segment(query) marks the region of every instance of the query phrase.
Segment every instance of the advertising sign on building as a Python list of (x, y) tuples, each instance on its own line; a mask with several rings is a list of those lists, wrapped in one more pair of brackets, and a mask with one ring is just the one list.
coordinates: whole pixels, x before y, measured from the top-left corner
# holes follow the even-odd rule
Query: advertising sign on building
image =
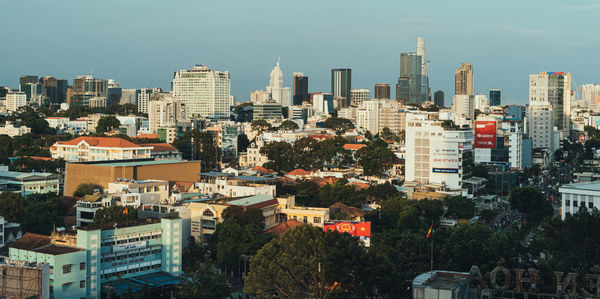
[(496, 142), (496, 121), (475, 121), (475, 148), (486, 148), (495, 149), (497, 145)]
[(459, 148), (457, 143), (445, 143), (443, 144), (433, 144), (432, 149), (430, 160), (431, 168), (433, 173), (459, 173)]
[(365, 247), (370, 247), (371, 227), (371, 222), (365, 222), (343, 221), (325, 221), (324, 226), (324, 231), (336, 231), (342, 233), (348, 233), (354, 236), (359, 238), (363, 243)]
[(117, 245), (113, 246), (113, 252), (118, 252), (136, 249), (146, 248), (146, 241), (135, 241), (137, 242), (132, 242), (120, 245)]

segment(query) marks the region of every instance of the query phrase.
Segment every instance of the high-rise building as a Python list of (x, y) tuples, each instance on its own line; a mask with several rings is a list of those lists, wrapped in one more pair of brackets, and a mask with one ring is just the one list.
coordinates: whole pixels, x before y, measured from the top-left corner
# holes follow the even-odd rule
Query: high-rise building
[(148, 113), (150, 99), (153, 93), (160, 93), (162, 89), (158, 88), (142, 88), (137, 95), (137, 104), (138, 112), (143, 113)]
[(66, 93), (67, 84), (65, 84), (67, 80), (58, 80), (51, 76), (45, 76), (40, 79), (42, 97), (44, 98), (44, 104), (49, 106), (52, 105), (57, 105), (64, 102), (64, 97)]
[(108, 93), (108, 81), (103, 79), (98, 78), (94, 78), (90, 75), (82, 75), (76, 77), (73, 82), (73, 86), (72, 93), (70, 101), (71, 105), (78, 105), (89, 106), (89, 102), (90, 98), (101, 97), (106, 97)]
[(501, 104), (501, 90), (499, 89), (490, 89), (489, 92), (489, 96), (490, 106), (500, 106)]
[(38, 83), (38, 76), (32, 75), (21, 75), (19, 81), (19, 89), (20, 91), (24, 91), (23, 88), (24, 88), (26, 84), (34, 84)]
[(461, 189), (463, 179), (470, 177), (470, 168), (473, 163), (473, 152), (472, 148), (473, 134), (472, 129), (458, 129), (448, 126), (433, 113), (406, 113), (406, 160), (405, 170), (407, 182), (418, 182), (424, 184), (441, 184), (450, 189)]
[(439, 90), (435, 92), (433, 96), (434, 100), (434, 104), (439, 107), (445, 107), (444, 99), (445, 95), (443, 91), (441, 90)]
[(121, 89), (120, 105), (121, 104), (132, 104), (136, 105), (137, 103), (137, 95), (139, 92), (139, 90), (133, 89)]
[(280, 62), (278, 58), (277, 64), (272, 71), (271, 70), (269, 84), (266, 88), (266, 90), (271, 96), (271, 100), (277, 103), (281, 104), (282, 107), (288, 107), (292, 105), (291, 100), (291, 91), (289, 87), (283, 87), (283, 75), (282, 71), (280, 67)]
[(361, 103), (370, 99), (370, 90), (368, 89), (352, 89), (351, 92), (351, 106), (355, 106), (356, 107), (360, 105)]
[(111, 79), (109, 79), (107, 83), (108, 83), (107, 92), (107, 106), (110, 106), (115, 104), (119, 104), (121, 101), (122, 93), (122, 89), (119, 84), (115, 80)]
[(15, 91), (11, 92), (6, 93), (6, 107), (7, 111), (14, 112), (20, 107), (24, 106), (27, 104), (27, 100), (25, 92), (22, 92)]
[(426, 99), (425, 95), (422, 92), (422, 82), (423, 78), (422, 73), (422, 57), (413, 52), (409, 53), (401, 53), (400, 74), (396, 88), (396, 99), (405, 103), (421, 105)]
[[(529, 102), (530, 106), (534, 103), (541, 103), (548, 102), (552, 107), (552, 111), (554, 115), (554, 124), (563, 135), (563, 139), (570, 135), (571, 90), (571, 77), (569, 73), (559, 72), (542, 72), (538, 74), (529, 75)], [(535, 148), (535, 140), (534, 145)]]
[(301, 105), (305, 102), (309, 102), (308, 85), (308, 77), (303, 74), (304, 73), (294, 72), (293, 75), (293, 105)]
[(453, 103), (451, 107), (451, 111), (454, 112), (454, 121), (458, 126), (469, 125), (471, 128), (475, 119), (474, 115), (475, 105), (475, 96), (471, 95), (455, 95), (453, 99)]
[(312, 104), (315, 111), (315, 113), (320, 113), (329, 114), (333, 113), (334, 109), (333, 108), (333, 95), (330, 93), (313, 93), (310, 95)]
[(42, 93), (42, 89), (41, 84), (36, 82), (37, 83), (26, 83), (20, 86), (22, 92), (26, 93), (26, 98), (28, 103), (36, 103), (41, 104), (43, 98)]
[(478, 110), (482, 112), (486, 110), (487, 109), (489, 105), (487, 96), (484, 94), (476, 94), (474, 100), (474, 109)]
[(350, 106), (351, 96), (351, 69), (332, 69), (331, 71), (332, 75), (331, 80), (331, 92), (333, 95), (334, 101), (341, 101), (342, 107), (346, 107)]
[(148, 112), (149, 129), (151, 133), (156, 133), (161, 126), (175, 125), (179, 122), (188, 121), (186, 109), (185, 105), (179, 100), (169, 94), (155, 93), (149, 103)]
[(377, 99), (390, 99), (390, 85), (387, 83), (378, 83), (376, 84), (375, 85), (374, 91), (375, 95), (374, 98)]
[(372, 100), (364, 101), (356, 111), (357, 128), (376, 134), (381, 132), (386, 127), (390, 129), (393, 133), (398, 134), (405, 129), (405, 110), (401, 103), (397, 101), (388, 99), (374, 99)]
[(582, 90), (582, 99), (586, 105), (596, 105), (600, 104), (600, 85), (598, 84), (584, 84), (581, 86)]
[(430, 100), (429, 80), (428, 65), (428, 61), (426, 57), (426, 50), (424, 38), (418, 36), (417, 41), (417, 49), (416, 54), (421, 57), (422, 62), (421, 65), (421, 96), (423, 97), (422, 102)]
[(529, 103), (528, 120), (528, 135), (532, 142), (533, 148), (547, 148), (552, 154), (554, 151), (554, 127), (555, 123), (553, 109), (552, 105), (546, 101), (542, 102), (534, 101)]
[(180, 70), (175, 73), (173, 81), (173, 95), (184, 103), (188, 112), (188, 117), (201, 117), (217, 119), (228, 119), (230, 110), (229, 104), (230, 102), (230, 77), (228, 71), (211, 71), (207, 66), (201, 65), (195, 65), (192, 69), (186, 70)]
[(466, 63), (462, 63), (460, 67), (456, 70), (455, 79), (455, 95), (474, 95), (473, 76), (473, 65)]

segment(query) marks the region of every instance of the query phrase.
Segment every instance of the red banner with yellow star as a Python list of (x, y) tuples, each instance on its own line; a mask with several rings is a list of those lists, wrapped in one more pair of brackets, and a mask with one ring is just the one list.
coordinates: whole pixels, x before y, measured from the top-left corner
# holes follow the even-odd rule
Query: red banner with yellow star
[(364, 222), (342, 221), (326, 221), (324, 224), (324, 231), (336, 231), (342, 233), (348, 233), (354, 236), (361, 237), (370, 237), (371, 233), (371, 222)]

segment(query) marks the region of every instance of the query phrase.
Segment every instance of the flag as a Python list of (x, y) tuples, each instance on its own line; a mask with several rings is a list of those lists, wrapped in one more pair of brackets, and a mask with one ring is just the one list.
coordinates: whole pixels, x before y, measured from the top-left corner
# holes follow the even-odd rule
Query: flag
[(430, 227), (426, 236), (426, 238), (429, 238), (431, 235), (433, 227), (433, 221)]
[(127, 215), (128, 213), (128, 207), (127, 207), (123, 210), (122, 215)]

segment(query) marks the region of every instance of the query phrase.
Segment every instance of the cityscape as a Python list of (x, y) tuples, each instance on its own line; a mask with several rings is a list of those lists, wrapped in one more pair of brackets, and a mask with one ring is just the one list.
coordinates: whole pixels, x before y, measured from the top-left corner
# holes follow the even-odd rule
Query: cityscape
[[(56, 43), (67, 42), (86, 51), (46, 55), (43, 62), (9, 41), (0, 52), (0, 206), (0, 298), (373, 298), (456, 299), (479, 298), (600, 298), (600, 79), (594, 77), (596, 37), (547, 50), (564, 56), (538, 63), (550, 54), (527, 58), (532, 44), (547, 45), (547, 31), (526, 22), (529, 5), (505, 20), (476, 25), (464, 20), (452, 22), (440, 17), (445, 10), (470, 10), (465, 3), (435, 5), (429, 11), (387, 20), (383, 17), (401, 8), (389, 2), (375, 18), (349, 19), (333, 13), (327, 21), (318, 17), (338, 7), (340, 12), (375, 9), (376, 4), (345, 2), (282, 4), (267, 0), (254, 3), (146, 3), (113, 3), (96, 9), (72, 2), (72, 12), (88, 15), (90, 30), (103, 45), (85, 43), (89, 36), (73, 37), (72, 23), (83, 16), (67, 16), (45, 3), (37, 3), (31, 14), (37, 21), (68, 30), (50, 42), (40, 35), (38, 47), (51, 53), (64, 49)], [(565, 24), (566, 29), (587, 28), (600, 4), (592, 1), (581, 6), (547, 6), (531, 20), (561, 14), (568, 20), (580, 18), (583, 25)], [(401, 42), (378, 52), (383, 43), (364, 46), (378, 31), (394, 21), (405, 25), (397, 30)], [(16, 19), (5, 12), (23, 8), (24, 3), (0, 4), (0, 25)], [(199, 36), (206, 46), (185, 54), (174, 40), (184, 35), (195, 48)], [(466, 36), (489, 31), (478, 43), (491, 47), (486, 60)], [(6, 37), (13, 42), (17, 35), (28, 35), (31, 24), (12, 25)], [(312, 40), (292, 29), (292, 39), (276, 32), (293, 24), (311, 31)], [(120, 42), (120, 31), (136, 34), (137, 52)], [(245, 43), (238, 53), (218, 42), (224, 38)], [(120, 15), (135, 9), (146, 15), (119, 20)], [(106, 31), (95, 31), (99, 17), (107, 17)], [(499, 16), (508, 10), (504, 5), (487, 4)], [(314, 19), (302, 19), (296, 14), (314, 9)], [(157, 53), (140, 67), (140, 56), (144, 61), (155, 46)], [(353, 32), (354, 40), (346, 40), (342, 27)], [(509, 35), (492, 33), (499, 23)], [(206, 23), (192, 35), (189, 26)], [(113, 53), (108, 61), (91, 57)], [(331, 35), (329, 43), (321, 42), (321, 35)], [(464, 25), (474, 30), (457, 34)], [(573, 65), (565, 64), (566, 56), (572, 56)], [(324, 55), (313, 56), (314, 47)]]

